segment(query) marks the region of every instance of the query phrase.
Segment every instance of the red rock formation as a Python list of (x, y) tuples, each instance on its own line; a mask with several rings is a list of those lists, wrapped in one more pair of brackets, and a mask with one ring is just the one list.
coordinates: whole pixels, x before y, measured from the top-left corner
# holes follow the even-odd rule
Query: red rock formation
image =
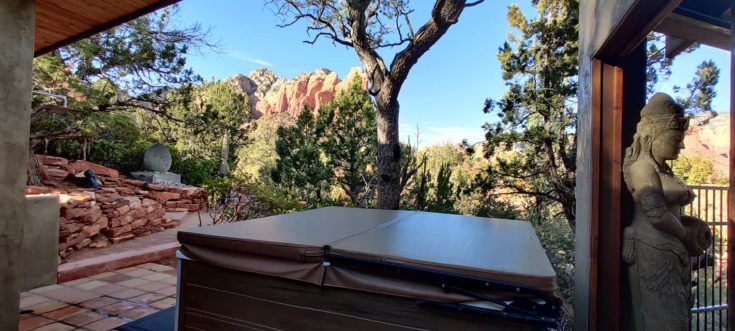
[(277, 77), (267, 69), (259, 69), (251, 73), (246, 77), (242, 75), (237, 75), (228, 79), (240, 92), (248, 96), (255, 118), (276, 113), (287, 113), (295, 117), (302, 111), (305, 105), (316, 110), (333, 99), (337, 93), (348, 88), (350, 83), (356, 78), (360, 80), (363, 88), (367, 90), (368, 82), (367, 75), (359, 68), (352, 68), (344, 80), (340, 80), (337, 74), (326, 69), (318, 69), (311, 73), (304, 73), (289, 81), (281, 77)]

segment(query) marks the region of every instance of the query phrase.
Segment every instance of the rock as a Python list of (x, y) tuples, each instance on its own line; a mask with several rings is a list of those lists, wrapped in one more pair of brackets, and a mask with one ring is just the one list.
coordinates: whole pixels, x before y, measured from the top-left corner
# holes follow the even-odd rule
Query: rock
[(84, 208), (75, 208), (71, 209), (67, 209), (65, 212), (64, 217), (69, 220), (74, 219), (78, 219), (92, 212), (90, 209)]
[(47, 155), (36, 154), (36, 156), (40, 163), (47, 166), (64, 166), (69, 164), (69, 161), (65, 158)]
[(102, 215), (102, 211), (97, 207), (93, 207), (90, 211), (90, 212), (86, 214), (82, 217), (82, 221), (87, 224), (95, 223), (99, 217), (100, 218)]
[(105, 176), (115, 178), (119, 178), (119, 171), (109, 168), (90, 162), (82, 160), (78, 160), (73, 162), (68, 165), (67, 169), (73, 170), (72, 173), (77, 174), (83, 172), (88, 169), (92, 169), (97, 176)]
[(100, 235), (98, 234), (91, 238), (91, 242), (88, 247), (95, 248), (102, 248), (107, 246), (108, 244), (108, 240), (104, 235)]
[(171, 166), (172, 160), (170, 152), (167, 147), (161, 144), (154, 144), (145, 151), (144, 156), (143, 162), (143, 166), (144, 170), (167, 173)]
[(82, 228), (82, 232), (85, 236), (90, 237), (95, 235), (99, 233), (102, 227), (98, 224), (92, 224), (94, 225), (85, 226)]
[(305, 104), (315, 110), (333, 99), (337, 92), (347, 89), (354, 78), (359, 79), (363, 88), (367, 90), (368, 82), (367, 74), (359, 68), (352, 68), (341, 82), (336, 73), (324, 68), (320, 68), (310, 73), (303, 73), (291, 80), (276, 76), (272, 71), (262, 68), (252, 72), (246, 77), (242, 75), (236, 75), (227, 79), (236, 89), (240, 94), (247, 95), (255, 118), (278, 113), (287, 113), (295, 117), (302, 111)]
[(135, 238), (135, 235), (131, 234), (127, 234), (117, 237), (110, 238), (110, 239), (113, 244), (116, 244), (122, 241), (129, 240)]
[(50, 188), (46, 187), (38, 186), (28, 186), (27, 185), (25, 195), (30, 195), (45, 194), (50, 192)]
[(151, 192), (146, 196), (155, 199), (159, 201), (166, 201), (180, 198), (180, 194), (162, 191), (160, 192)]

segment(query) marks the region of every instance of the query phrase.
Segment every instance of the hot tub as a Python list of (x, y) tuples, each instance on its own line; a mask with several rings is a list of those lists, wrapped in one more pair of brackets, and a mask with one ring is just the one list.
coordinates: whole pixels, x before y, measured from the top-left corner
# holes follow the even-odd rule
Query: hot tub
[(555, 327), (560, 309), (560, 299), (555, 273), (530, 224), (526, 222), (424, 212), (330, 207), (228, 224), (182, 230), (177, 234), (180, 242), (177, 317), (178, 330), (266, 329), (289, 330), (432, 329), (439, 330), (533, 330)]

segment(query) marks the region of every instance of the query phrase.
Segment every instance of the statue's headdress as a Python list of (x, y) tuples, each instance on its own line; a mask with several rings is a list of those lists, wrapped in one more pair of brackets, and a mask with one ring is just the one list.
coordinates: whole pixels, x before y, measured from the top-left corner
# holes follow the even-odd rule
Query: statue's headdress
[(677, 104), (670, 96), (664, 93), (657, 93), (651, 97), (649, 101), (641, 111), (641, 119), (637, 126), (637, 133), (651, 137), (656, 137), (665, 131), (670, 130), (687, 131), (689, 124), (689, 118), (684, 115), (684, 110), (681, 105)]

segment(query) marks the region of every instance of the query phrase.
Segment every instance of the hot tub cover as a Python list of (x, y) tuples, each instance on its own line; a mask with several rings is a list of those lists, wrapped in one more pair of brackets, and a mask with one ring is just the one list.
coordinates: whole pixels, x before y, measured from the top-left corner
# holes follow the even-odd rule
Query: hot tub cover
[(355, 289), (396, 295), (457, 302), (469, 300), (466, 296), (440, 290), (427, 290), (425, 284), (409, 285), (404, 278), (397, 279), (359, 269), (343, 268), (337, 263), (323, 263), (333, 257), (411, 268), (512, 284), (534, 289), (558, 298), (558, 289), (555, 273), (529, 222), (423, 212), (329, 207), (301, 212), (221, 225), (181, 230), (178, 234), (182, 253), (191, 258), (223, 267), (293, 279), (321, 285)]

